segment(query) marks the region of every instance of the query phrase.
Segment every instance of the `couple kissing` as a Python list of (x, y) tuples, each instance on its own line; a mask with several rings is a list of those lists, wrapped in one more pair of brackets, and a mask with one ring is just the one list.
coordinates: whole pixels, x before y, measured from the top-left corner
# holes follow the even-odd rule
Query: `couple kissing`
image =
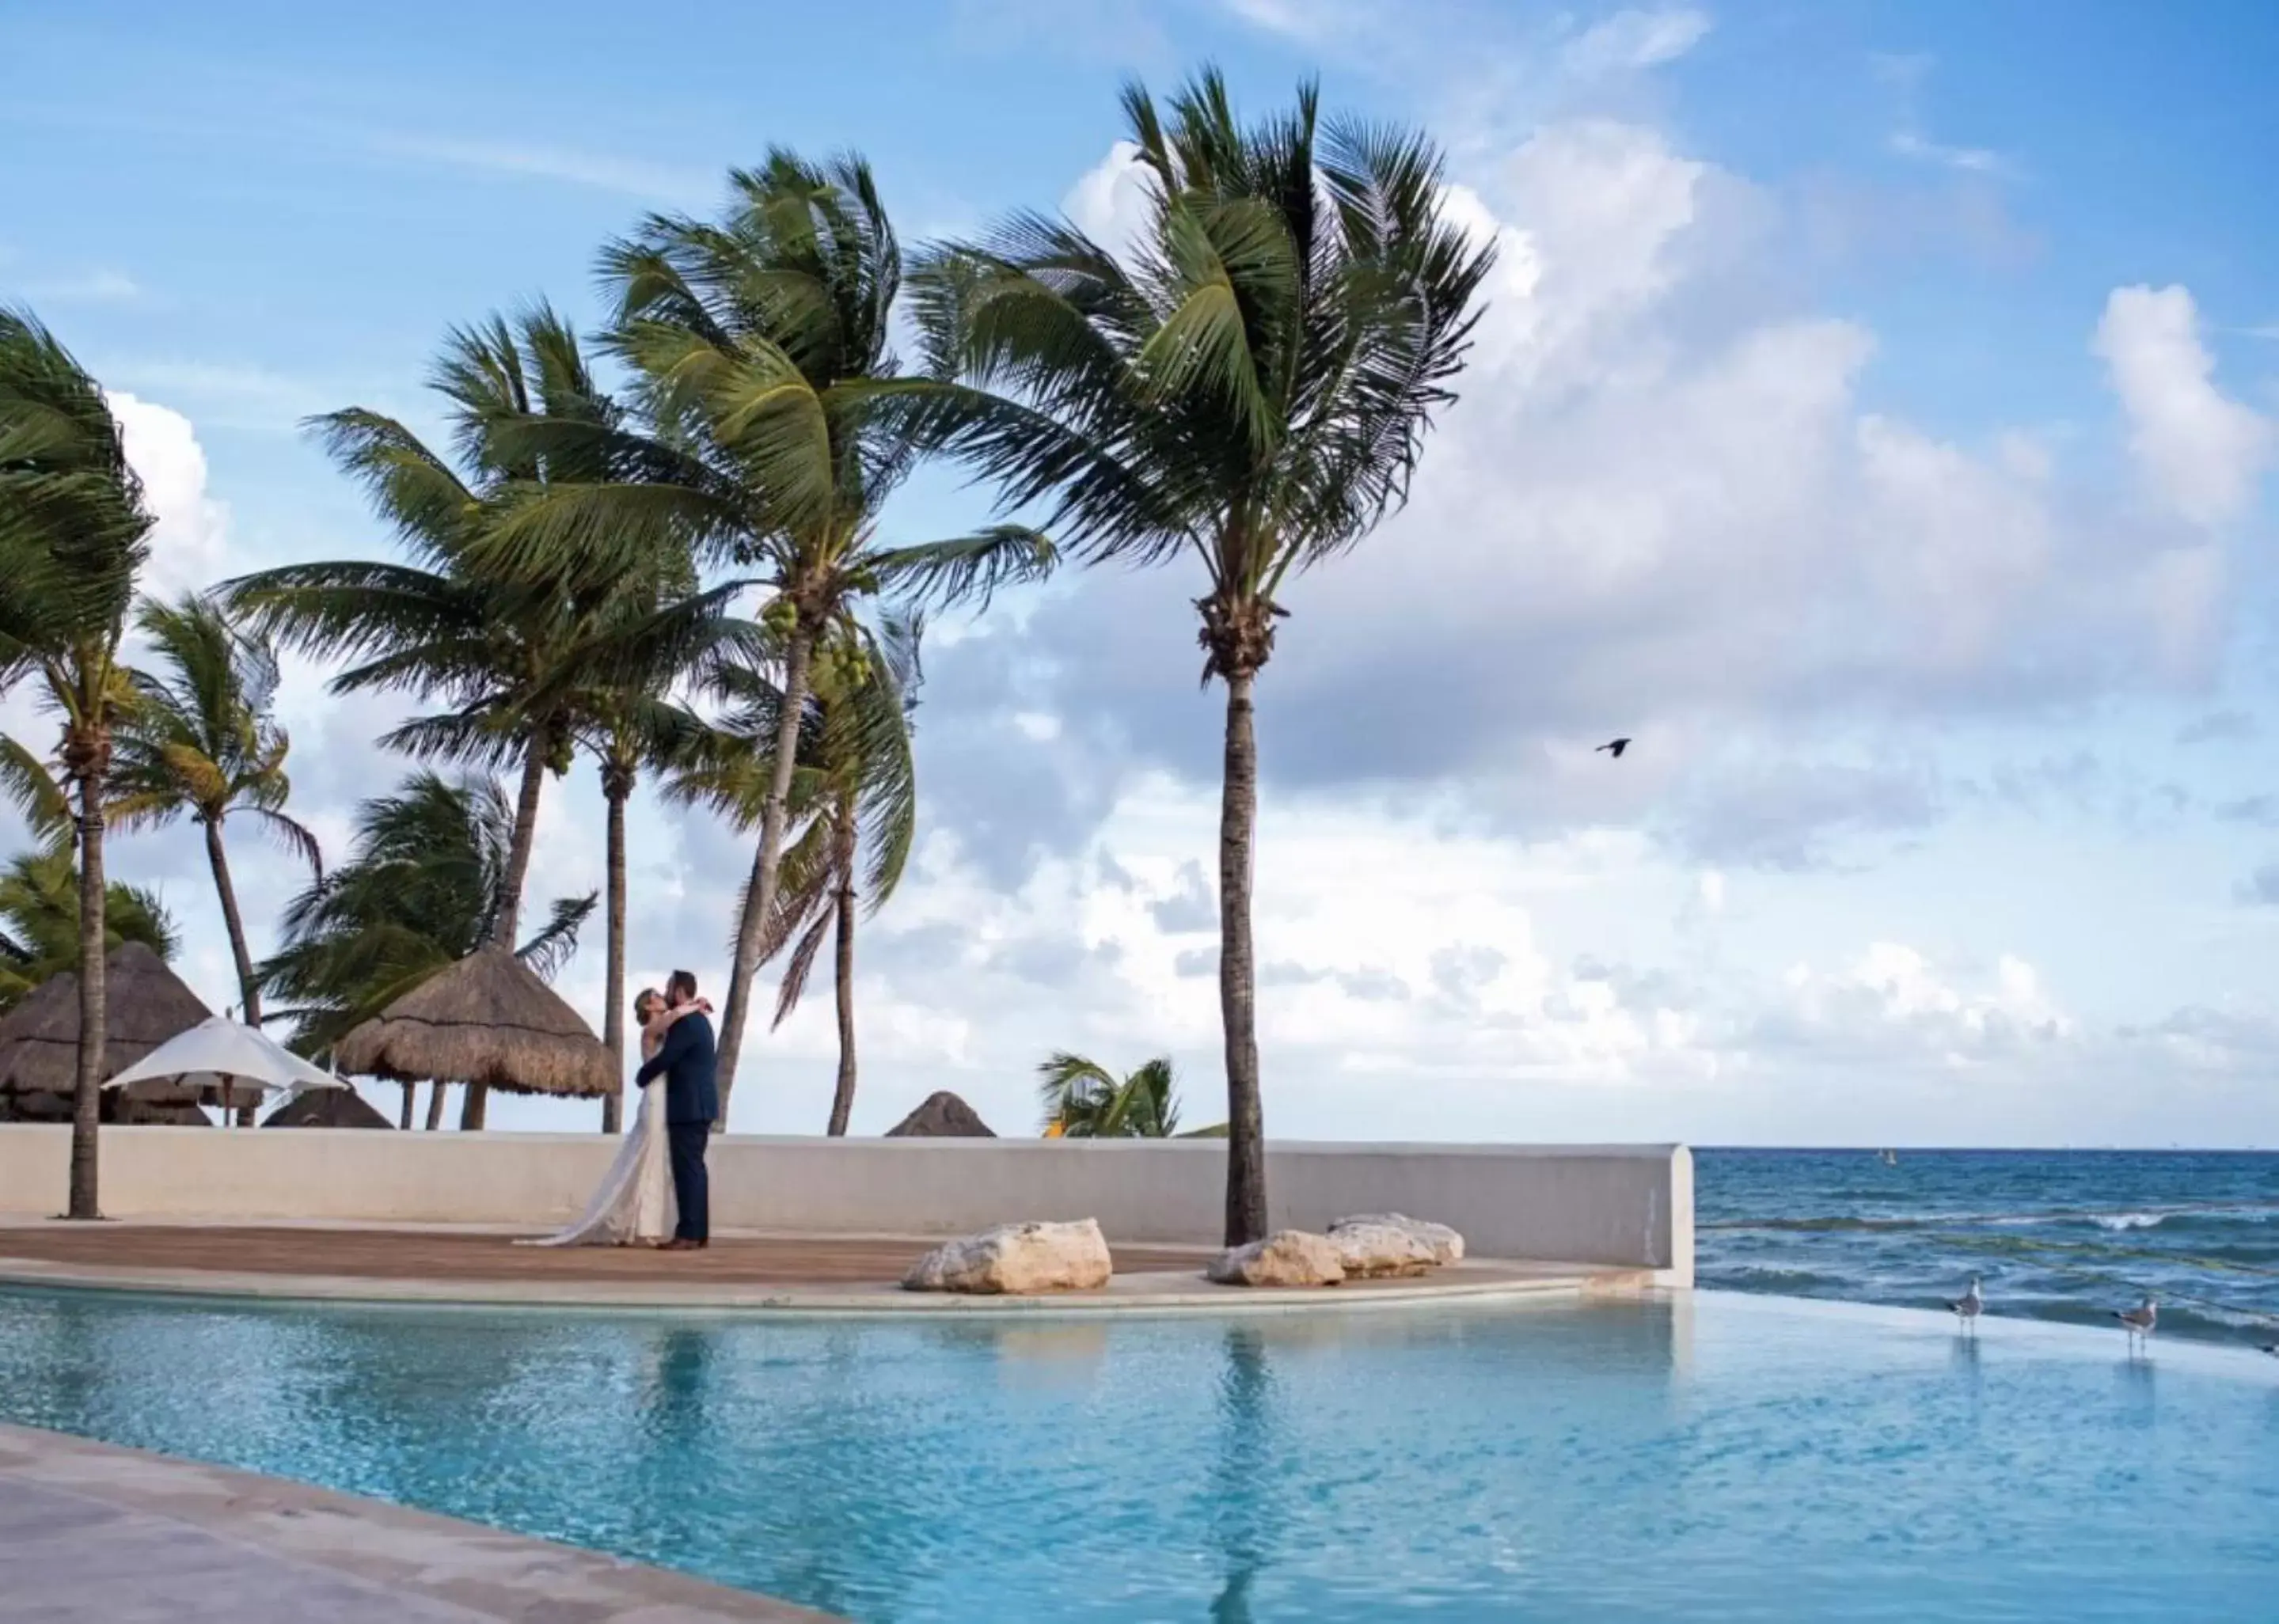
[(634, 1121), (582, 1216), (557, 1234), (526, 1244), (553, 1246), (649, 1245), (668, 1252), (702, 1250), (709, 1245), (709, 1176), (705, 1159), (718, 1104), (716, 1083), (716, 1049), (709, 1002), (699, 996), (694, 973), (675, 969), (663, 993), (646, 988), (635, 998), (633, 1011), (641, 1028), (640, 1100)]

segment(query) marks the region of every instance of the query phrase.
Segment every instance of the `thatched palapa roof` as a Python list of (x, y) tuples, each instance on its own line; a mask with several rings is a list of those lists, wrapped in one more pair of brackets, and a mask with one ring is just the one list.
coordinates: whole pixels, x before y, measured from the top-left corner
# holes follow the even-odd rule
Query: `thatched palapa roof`
[(261, 1124), (265, 1128), (311, 1127), (393, 1130), (395, 1125), (352, 1088), (311, 1089), (294, 1097), (269, 1115)]
[(955, 1094), (945, 1091), (932, 1094), (884, 1137), (996, 1137), (970, 1105)]
[[(161, 1045), (211, 1017), (212, 1014), (150, 946), (129, 942), (111, 951), (106, 959), (105, 1079), (142, 1059)], [(0, 1022), (0, 1096), (14, 1094), (20, 1108), (33, 1112), (36, 1095), (69, 1097), (75, 1087), (79, 1032), (79, 976), (65, 971), (44, 982)]]
[(503, 946), (487, 946), (437, 973), (378, 1015), (353, 1029), (334, 1046), (334, 1059), (339, 1070), (395, 1080), (479, 1084), (504, 1092), (575, 1098), (603, 1098), (623, 1087), (618, 1065), (584, 1020), (533, 971)]

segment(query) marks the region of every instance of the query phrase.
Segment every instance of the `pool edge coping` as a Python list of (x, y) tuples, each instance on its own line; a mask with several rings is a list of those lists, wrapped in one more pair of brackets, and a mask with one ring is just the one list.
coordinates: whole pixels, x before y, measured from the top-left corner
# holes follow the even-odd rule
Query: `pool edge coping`
[[(0, 1287), (247, 1302), (501, 1310), (864, 1319), (1086, 1318), (1194, 1314), (1243, 1315), (1353, 1312), (1455, 1302), (1644, 1295), (1677, 1287), (1666, 1271), (1596, 1265), (1531, 1264), (1526, 1267), (1561, 1270), (1519, 1278), (1462, 1278), (1464, 1271), (1492, 1269), (1501, 1260), (1477, 1260), (1456, 1266), (1457, 1276), (1362, 1283), (1334, 1289), (1282, 1291), (1201, 1285), (1196, 1289), (1164, 1289), (1159, 1283), (1113, 1295), (1045, 1294), (1022, 1297), (911, 1292), (900, 1290), (760, 1285), (621, 1286), (602, 1291), (583, 1283), (396, 1279), (88, 1266), (0, 1256)], [(1137, 1273), (1118, 1279), (1154, 1282), (1186, 1276)]]
[[(230, 1551), (249, 1577), (310, 1569), (334, 1582), (510, 1624), (558, 1606), (601, 1624), (668, 1616), (700, 1624), (830, 1624), (835, 1616), (675, 1570), (390, 1502), (164, 1452), (114, 1444), (52, 1429), (0, 1422), (0, 1490), (15, 1482), (36, 1493), (95, 1502), (128, 1517), (152, 1519), (188, 1529)], [(83, 1594), (101, 1580), (74, 1568), (74, 1582)]]

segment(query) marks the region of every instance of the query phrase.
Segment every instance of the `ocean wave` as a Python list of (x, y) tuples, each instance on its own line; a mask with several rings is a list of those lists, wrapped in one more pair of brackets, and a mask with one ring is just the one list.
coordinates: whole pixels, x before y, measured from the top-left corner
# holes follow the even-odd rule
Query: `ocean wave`
[(1857, 1289), (1860, 1282), (1808, 1270), (1747, 1264), (1702, 1262), (1698, 1267), (1699, 1282), (1705, 1286), (1768, 1294), (1822, 1296), (1836, 1293), (1847, 1294)]
[(2156, 1229), (2172, 1220), (2205, 1223), (2267, 1223), (2279, 1219), (2279, 1202), (2183, 1203), (2113, 1209), (2063, 1207), (2001, 1211), (1957, 1211), (1884, 1215), (1846, 1214), (1751, 1216), (1709, 1220), (1696, 1225), (1701, 1230), (1760, 1230), (1808, 1233), (1825, 1232), (1919, 1231), (1975, 1227), (2017, 1228), (2069, 1223), (2090, 1223), (2109, 1232)]
[(2166, 1213), (2126, 1212), (2128, 1213), (2088, 1214), (2099, 1229), (2114, 1232), (2152, 1229), (2160, 1226), (2171, 1214)]

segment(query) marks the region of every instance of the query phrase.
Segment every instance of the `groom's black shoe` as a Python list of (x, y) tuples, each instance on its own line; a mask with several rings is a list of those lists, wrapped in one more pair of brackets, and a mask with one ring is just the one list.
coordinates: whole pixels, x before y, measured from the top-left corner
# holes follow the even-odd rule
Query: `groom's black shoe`
[(677, 1252), (704, 1249), (709, 1245), (709, 1242), (682, 1237), (678, 1237), (663, 1244), (659, 1249), (664, 1251)]

